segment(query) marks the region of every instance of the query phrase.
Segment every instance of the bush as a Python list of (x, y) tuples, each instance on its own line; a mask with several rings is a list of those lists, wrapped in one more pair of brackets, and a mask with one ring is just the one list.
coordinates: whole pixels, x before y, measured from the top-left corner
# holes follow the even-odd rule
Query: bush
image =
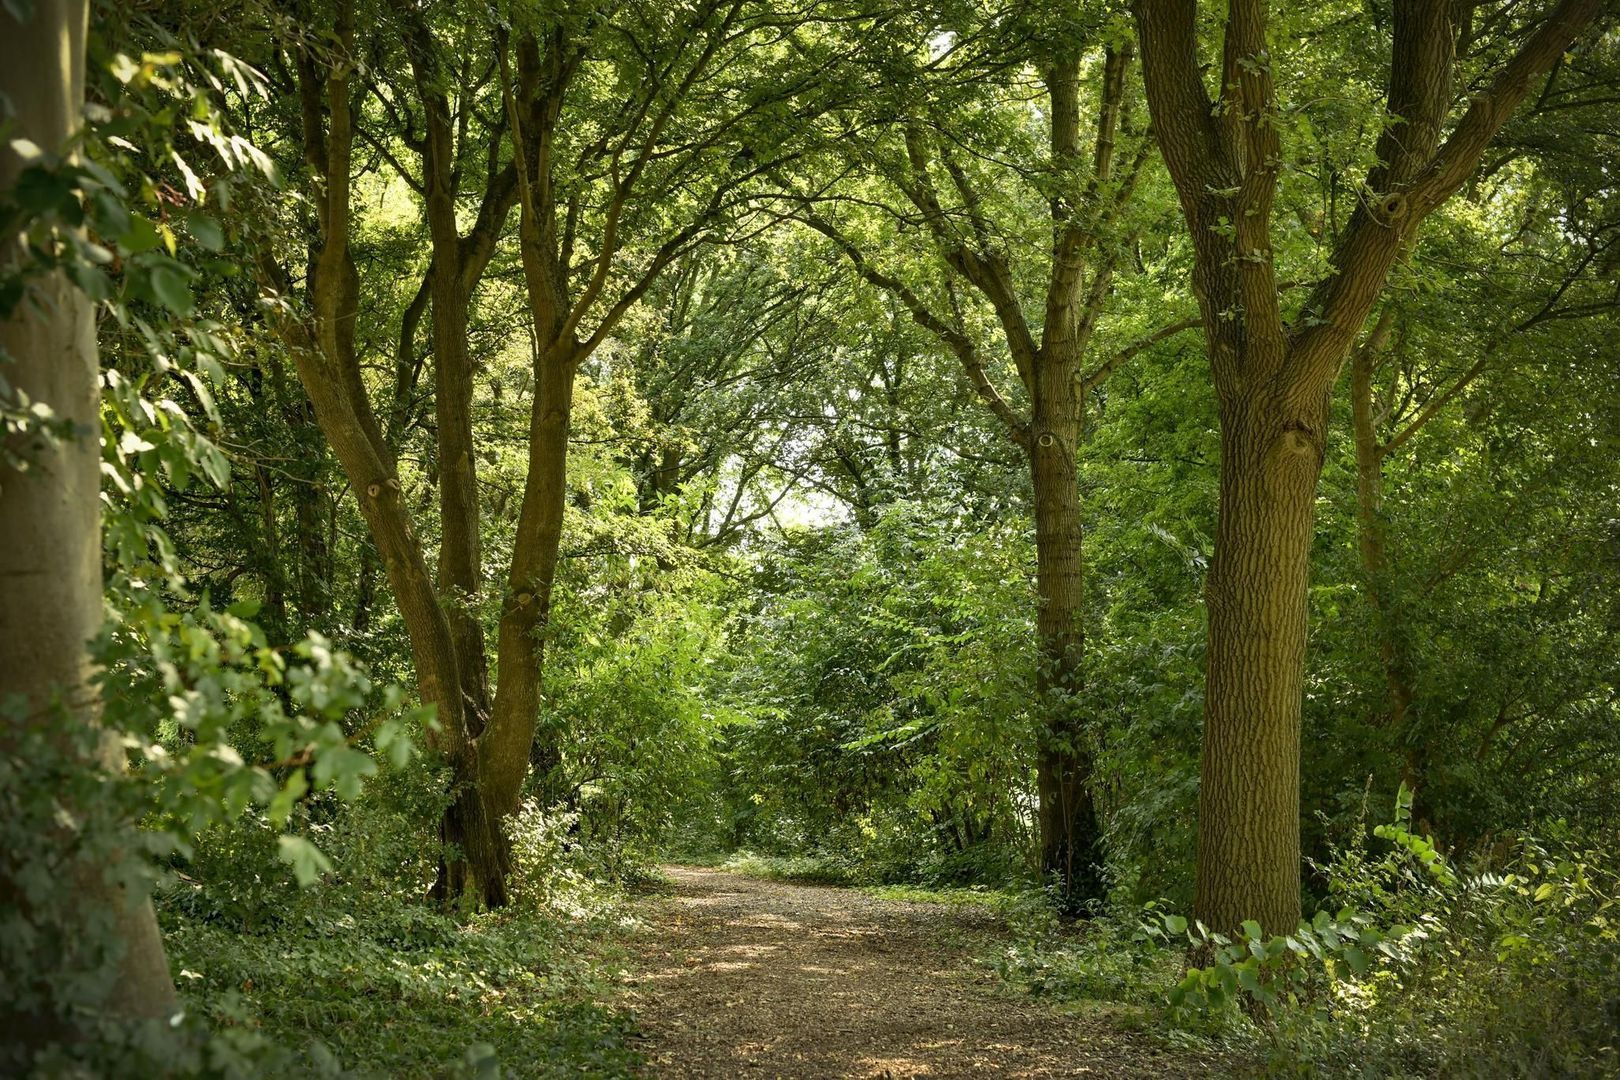
[(1560, 825), (1544, 841), (1525, 839), (1500, 847), (1500, 866), (1460, 870), (1410, 825), (1411, 794), (1402, 788), (1393, 821), (1372, 831), (1389, 846), (1376, 858), (1362, 843), (1338, 852), (1324, 871), (1337, 909), (1320, 911), (1287, 935), (1266, 935), (1251, 921), (1233, 935), (1221, 934), (1154, 903), (1135, 911), (1117, 910), (1073, 932), (1048, 931), (1006, 951), (997, 964), (1003, 978), (1028, 992), (1066, 998), (1154, 1004), (1169, 1027), (1244, 1048), (1266, 1047), (1265, 1069), (1281, 1074), (1367, 1076), (1602, 1076), (1620, 1070), (1620, 877), (1613, 855), (1578, 844)]
[(618, 894), (599, 882), (578, 852), (563, 849), (568, 822), (527, 808), (514, 826), (514, 875), (523, 906), (464, 920), (426, 904), (436, 846), (427, 827), (443, 788), (430, 770), (377, 786), (326, 825), (321, 840), (337, 868), (304, 890), (291, 883), (251, 820), (214, 831), (200, 841), (191, 872), (160, 897), (160, 912), (182, 992), (217, 1033), (204, 1075), (257, 1076), (276, 1071), (307, 1075), (430, 1077), (555, 1076), (625, 1076), (638, 1060), (628, 1045), (629, 1018), (603, 1004), (610, 973), (599, 934), (613, 924)]

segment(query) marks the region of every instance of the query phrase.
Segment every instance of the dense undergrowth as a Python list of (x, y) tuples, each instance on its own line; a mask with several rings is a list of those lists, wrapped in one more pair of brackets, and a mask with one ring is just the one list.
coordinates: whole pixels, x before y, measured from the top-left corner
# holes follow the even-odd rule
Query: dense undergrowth
[(1526, 839), (1513, 845), (1496, 868), (1435, 872), (1407, 854), (1370, 861), (1365, 851), (1345, 852), (1329, 869), (1333, 885), (1324, 907), (1292, 934), (1266, 937), (1252, 923), (1231, 937), (1207, 931), (1159, 905), (1118, 909), (1078, 927), (1024, 923), (1020, 938), (993, 961), (1006, 983), (1028, 993), (1065, 1001), (1101, 1001), (1136, 1006), (1151, 1026), (1181, 1038), (1209, 1040), (1231, 1053), (1254, 1056), (1256, 1069), (1275, 1075), (1370, 1077), (1611, 1076), (1620, 1066), (1620, 891), (1610, 859), (1567, 842), (1547, 846)]
[(436, 790), (417, 777), (391, 777), (387, 788), (311, 827), (333, 868), (300, 890), (275, 858), (275, 835), (249, 821), (202, 837), (196, 859), (159, 894), (159, 909), (183, 995), (213, 1032), (196, 1062), (200, 1074), (229, 1076), (296, 1075), (404, 1077), (628, 1076), (639, 1058), (629, 1043), (632, 1018), (608, 1002), (617, 965), (616, 936), (628, 920), (622, 879), (610, 876), (579, 847), (564, 850), (569, 821), (527, 810), (514, 825), (514, 878), (520, 902), (498, 913), (445, 912), (426, 899), (437, 845), (421, 828), (420, 802), (433, 802)]

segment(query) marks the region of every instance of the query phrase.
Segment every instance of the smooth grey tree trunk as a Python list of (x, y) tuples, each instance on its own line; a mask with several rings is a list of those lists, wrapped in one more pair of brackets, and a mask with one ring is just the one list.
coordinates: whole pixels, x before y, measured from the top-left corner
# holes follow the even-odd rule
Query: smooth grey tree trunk
[[(77, 436), (54, 444), (25, 442), (7, 447), (30, 463), (26, 471), (0, 466), (0, 698), (21, 697), (25, 708), (0, 718), (0, 739), (15, 741), (25, 723), (46, 722), (61, 736), (64, 749), (81, 744), (67, 725), (96, 726), (100, 712), (87, 645), (102, 623), (97, 401), (99, 372), (91, 304), (58, 273), (37, 282), (37, 303), (24, 303), (0, 328), (0, 347), (10, 358), (3, 371), (11, 386), (75, 425)], [(54, 961), (62, 970), (27, 973), (47, 979), (97, 959), (94, 936), (107, 933), (117, 971), (101, 1002), (85, 1002), (92, 1012), (123, 1020), (171, 1015), (178, 1004), (151, 903), (116, 884), (105, 859), (68, 861), (52, 910), (36, 913), (67, 929), (69, 946)], [(11, 139), (26, 138), (50, 152), (66, 149), (78, 127), (83, 107), (87, 0), (36, 0), (31, 18), (22, 23), (0, 6), (0, 90), (14, 111)], [(84, 1020), (44, 1015), (8, 1019), (20, 1043), (80, 1035)], [(13, 186), (25, 164), (8, 146), (0, 147), (0, 190)], [(122, 768), (121, 749), (103, 740), (104, 751), (83, 762), (87, 768)], [(0, 880), (0, 899), (21, 902), (15, 882)], [(21, 248), (0, 251), (0, 261), (14, 265)]]

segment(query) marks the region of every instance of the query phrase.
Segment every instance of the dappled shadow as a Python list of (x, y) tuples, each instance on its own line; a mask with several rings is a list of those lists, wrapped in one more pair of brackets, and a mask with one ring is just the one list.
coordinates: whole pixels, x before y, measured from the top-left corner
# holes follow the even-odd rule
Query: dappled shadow
[(1032, 1000), (998, 995), (989, 975), (966, 965), (961, 937), (990, 932), (993, 926), (982, 911), (878, 900), (854, 890), (769, 882), (707, 869), (668, 868), (676, 890), (651, 904), (639, 969), (628, 991), (652, 1074), (676, 1077), (1013, 1077), (1197, 1075), (1200, 1069), (1098, 1019), (1066, 1015)]

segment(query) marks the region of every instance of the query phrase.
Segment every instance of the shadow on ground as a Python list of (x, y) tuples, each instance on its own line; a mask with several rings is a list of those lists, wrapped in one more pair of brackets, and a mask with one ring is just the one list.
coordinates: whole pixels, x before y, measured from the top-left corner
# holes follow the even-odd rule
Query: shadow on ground
[(969, 966), (961, 941), (995, 932), (995, 924), (982, 910), (880, 900), (854, 890), (759, 880), (705, 868), (667, 867), (674, 892), (647, 900), (646, 922), (628, 992), (652, 1075), (674, 1077), (1069, 1077), (1150, 1077), (1210, 1075), (1196, 1064), (1153, 1045), (1145, 1035), (1116, 1031), (1100, 1018), (1076, 1018), (1033, 1000), (997, 994), (992, 977)]

